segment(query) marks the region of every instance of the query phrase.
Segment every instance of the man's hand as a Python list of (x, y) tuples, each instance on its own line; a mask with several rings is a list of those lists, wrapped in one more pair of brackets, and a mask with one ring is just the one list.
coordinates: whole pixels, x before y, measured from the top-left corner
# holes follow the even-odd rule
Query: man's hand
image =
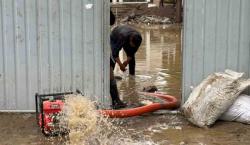
[(129, 62), (127, 60), (123, 62), (123, 65), (126, 67), (127, 66)]
[(126, 72), (126, 66), (123, 64), (118, 65), (120, 66), (120, 70), (124, 72), (125, 70)]
[(126, 65), (125, 65), (122, 63), (121, 62), (119, 57), (118, 57), (114, 59), (116, 60), (116, 61), (120, 67), (120, 70), (124, 72), (125, 70), (126, 72)]
[(129, 63), (129, 62), (132, 58), (131, 57), (127, 57), (127, 60), (123, 62), (123, 65), (126, 67)]

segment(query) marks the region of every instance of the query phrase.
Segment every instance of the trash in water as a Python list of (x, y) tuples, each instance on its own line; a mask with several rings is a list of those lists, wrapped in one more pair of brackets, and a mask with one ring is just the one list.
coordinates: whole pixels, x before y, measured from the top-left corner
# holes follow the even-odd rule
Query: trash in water
[(157, 87), (153, 85), (151, 85), (143, 87), (143, 91), (146, 92), (154, 92), (158, 91)]
[(122, 77), (120, 76), (115, 76), (115, 79), (118, 80), (122, 80)]

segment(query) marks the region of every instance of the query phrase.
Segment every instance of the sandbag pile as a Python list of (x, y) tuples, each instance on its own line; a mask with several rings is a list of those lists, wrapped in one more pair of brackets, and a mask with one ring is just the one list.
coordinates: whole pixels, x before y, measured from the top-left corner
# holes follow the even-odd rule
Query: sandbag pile
[(200, 127), (209, 127), (214, 124), (217, 119), (225, 112), (229, 109), (229, 108), (235, 101), (241, 92), (245, 90), (250, 84), (250, 79), (242, 79), (243, 73), (240, 73), (229, 70), (224, 71), (226, 72), (220, 72), (211, 74), (204, 80), (193, 90), (188, 99), (182, 107), (181, 109), (186, 118), (191, 122), (196, 125)]
[(243, 94), (239, 96), (233, 104), (226, 112), (224, 112), (220, 118), (220, 120), (228, 121), (232, 121), (239, 122), (246, 124), (250, 124), (250, 96), (245, 94)]

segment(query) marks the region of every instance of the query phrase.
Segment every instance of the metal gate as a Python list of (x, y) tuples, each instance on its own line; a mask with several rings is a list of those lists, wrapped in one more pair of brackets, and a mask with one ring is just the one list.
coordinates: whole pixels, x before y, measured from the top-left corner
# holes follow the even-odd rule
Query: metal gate
[(219, 71), (224, 71), (226, 68), (245, 73), (245, 77), (250, 77), (250, 15), (250, 0), (184, 0), (184, 14), (183, 61), (183, 86), (182, 84), (183, 92), (183, 102), (187, 99), (191, 91), (190, 86), (196, 86), (206, 77), (211, 73)]
[(109, 88), (109, 34), (109, 1), (105, 0), (0, 0), (0, 110), (17, 111), (27, 111), (34, 110), (34, 96), (36, 92), (43, 93), (47, 93), (69, 91), (74, 91), (76, 88), (82, 90), (86, 95), (103, 104), (108, 104), (108, 100)]

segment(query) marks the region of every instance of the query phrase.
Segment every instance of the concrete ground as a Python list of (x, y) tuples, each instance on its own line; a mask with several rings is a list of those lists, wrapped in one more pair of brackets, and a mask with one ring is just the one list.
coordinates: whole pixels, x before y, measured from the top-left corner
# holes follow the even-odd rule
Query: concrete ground
[[(142, 135), (147, 137), (151, 139), (154, 143), (164, 145), (237, 145), (235, 144), (244, 145), (250, 145), (250, 126), (239, 123), (229, 122), (224, 122), (220, 121), (215, 124), (212, 128), (206, 129), (199, 128), (192, 125), (188, 122), (181, 116), (177, 115), (161, 114), (149, 114), (143, 116), (130, 118), (128, 119), (123, 119), (123, 124), (121, 125), (128, 133), (133, 134), (133, 137), (139, 139), (136, 137)], [(48, 138), (43, 135), (40, 130), (36, 123), (35, 116), (34, 114), (23, 114), (5, 113), (1, 113), (0, 116), (0, 144), (3, 145), (54, 145), (65, 144), (60, 138)]]

